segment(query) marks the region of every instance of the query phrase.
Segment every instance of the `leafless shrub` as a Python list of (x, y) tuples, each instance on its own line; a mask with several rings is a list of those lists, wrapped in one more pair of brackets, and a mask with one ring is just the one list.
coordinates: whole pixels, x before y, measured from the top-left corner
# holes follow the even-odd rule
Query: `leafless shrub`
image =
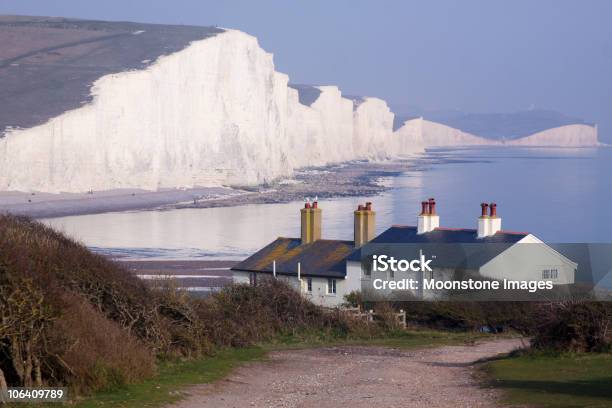
[(532, 342), (532, 346), (537, 349), (549, 349), (558, 351), (583, 352), (610, 351), (612, 343), (612, 307), (609, 303), (601, 302), (567, 301), (542, 305), (539, 309), (539, 322), (537, 330)]

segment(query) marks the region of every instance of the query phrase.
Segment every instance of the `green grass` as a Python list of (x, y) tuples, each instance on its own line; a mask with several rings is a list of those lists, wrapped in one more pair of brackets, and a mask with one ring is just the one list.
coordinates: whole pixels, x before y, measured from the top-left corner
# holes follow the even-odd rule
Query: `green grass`
[(378, 338), (368, 339), (331, 339), (328, 337), (320, 337), (315, 334), (298, 337), (294, 336), (279, 337), (277, 341), (263, 346), (267, 350), (294, 349), (330, 346), (352, 345), (375, 346), (406, 349), (432, 347), (447, 345), (466, 344), (470, 344), (480, 339), (491, 338), (491, 335), (477, 333), (463, 332), (446, 332), (430, 330), (420, 330), (416, 331), (401, 331)]
[(511, 357), (488, 363), (484, 368), (490, 384), (503, 390), (505, 399), (508, 404), (525, 405), (537, 407), (571, 408), (586, 407), (612, 407), (612, 354), (588, 354), (555, 356), (539, 354), (527, 354), (516, 357)]
[(114, 407), (120, 408), (153, 407), (159, 407), (178, 400), (184, 396), (183, 391), (189, 385), (209, 383), (224, 377), (234, 368), (246, 362), (265, 359), (265, 351), (260, 347), (245, 348), (224, 350), (214, 356), (195, 360), (161, 364), (158, 375), (154, 378), (141, 383), (129, 385), (112, 391), (98, 393), (87, 399), (80, 401), (75, 405), (79, 408)]

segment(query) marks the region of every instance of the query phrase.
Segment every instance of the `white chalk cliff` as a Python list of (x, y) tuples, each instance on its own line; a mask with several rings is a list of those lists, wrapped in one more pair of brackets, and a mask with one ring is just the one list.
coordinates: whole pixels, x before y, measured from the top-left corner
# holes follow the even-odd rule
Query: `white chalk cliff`
[(476, 136), (448, 126), (420, 118), (405, 121), (403, 126), (396, 130), (396, 133), (403, 136), (406, 140), (413, 140), (422, 145), (429, 147), (454, 146), (487, 145), (493, 145), (498, 143), (493, 140)]
[(519, 146), (542, 147), (549, 146), (572, 147), (586, 147), (599, 146), (597, 127), (583, 124), (576, 124), (561, 126), (549, 129), (527, 136), (503, 140), (490, 139), (471, 134), (449, 126), (420, 118), (407, 120), (395, 133), (402, 136), (401, 140), (413, 142), (426, 147), (475, 146)]
[[(0, 142), (0, 190), (76, 192), (122, 188), (147, 188), (234, 185), (256, 184), (291, 174), (295, 168), (358, 159), (372, 159), (386, 157), (393, 153), (393, 116), (385, 102), (375, 98), (366, 98), (357, 106), (349, 99), (343, 98), (339, 89), (333, 86), (318, 87), (321, 93), (310, 107), (298, 101), (298, 91), (288, 86), (288, 76), (275, 71), (272, 56), (260, 48), (255, 38), (238, 31), (228, 30), (213, 37), (193, 43), (181, 51), (162, 57), (146, 69), (103, 76), (93, 84), (93, 103), (64, 113), (37, 127), (10, 131)], [(403, 153), (420, 152), (421, 147), (406, 143)]]
[[(358, 102), (344, 97), (336, 86), (320, 86), (318, 98), (310, 105), (300, 103), (298, 90), (288, 86), (289, 76), (275, 71), (272, 55), (260, 48), (255, 38), (239, 31), (227, 30), (210, 38), (193, 42), (183, 50), (160, 58), (144, 69), (102, 76), (92, 87), (93, 102), (62, 114), (37, 127), (10, 130), (0, 141), (0, 190), (71, 192), (125, 188), (157, 189), (167, 187), (184, 187), (257, 184), (291, 174), (295, 168), (360, 159), (378, 159), (421, 152), (424, 146), (438, 146), (497, 143), (449, 127), (420, 119), (410, 121), (393, 133), (393, 114), (384, 101), (376, 98), (364, 98)], [(522, 144), (566, 142), (593, 143), (593, 137), (588, 129), (582, 129), (578, 137), (568, 130), (556, 131), (552, 129), (525, 139)]]
[(581, 124), (573, 124), (549, 129), (524, 137), (505, 142), (506, 144), (518, 146), (554, 146), (577, 147), (599, 146), (597, 127)]

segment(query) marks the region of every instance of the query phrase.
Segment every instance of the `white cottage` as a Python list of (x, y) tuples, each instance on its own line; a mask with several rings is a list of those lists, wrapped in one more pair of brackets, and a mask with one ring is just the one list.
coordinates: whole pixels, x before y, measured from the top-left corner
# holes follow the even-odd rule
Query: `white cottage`
[[(503, 231), (496, 204), (481, 204), (481, 214), (477, 221), (477, 229), (455, 229), (439, 227), (440, 221), (434, 198), (423, 202), (416, 226), (394, 225), (375, 237), (375, 213), (370, 202), (354, 211), (354, 241), (321, 239), (322, 223), (322, 211), (316, 202), (311, 205), (307, 203), (301, 211), (301, 238), (279, 238), (232, 268), (235, 282), (255, 284), (260, 276), (273, 276), (286, 280), (315, 303), (326, 306), (337, 306), (344, 302), (344, 295), (351, 292), (371, 288), (375, 279), (415, 279), (420, 287), (411, 294), (422, 299), (435, 298), (434, 294), (423, 289), (423, 279), (449, 279), (458, 272), (472, 276), (478, 276), (493, 280), (534, 281), (548, 281), (555, 285), (573, 284), (577, 265), (530, 233)], [(375, 254), (396, 252), (398, 257), (417, 257), (423, 254), (431, 259), (432, 271), (428, 272), (394, 272), (373, 272), (369, 259)]]

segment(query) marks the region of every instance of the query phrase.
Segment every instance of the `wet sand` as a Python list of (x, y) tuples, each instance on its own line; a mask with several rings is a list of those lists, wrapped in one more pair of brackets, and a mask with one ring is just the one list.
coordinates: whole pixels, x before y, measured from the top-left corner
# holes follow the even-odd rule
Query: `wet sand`
[(141, 278), (153, 284), (157, 283), (161, 280), (170, 280), (179, 287), (195, 291), (204, 291), (215, 290), (231, 283), (232, 283), (232, 273), (229, 269), (238, 262), (237, 261), (221, 260), (136, 260), (125, 260), (117, 259), (116, 261), (125, 267), (132, 273)]
[(158, 191), (150, 191), (134, 189), (127, 189), (103, 191), (95, 191), (83, 193), (64, 193), (54, 194), (48, 193), (0, 192), (0, 213), (7, 212), (17, 215), (24, 215), (36, 218), (45, 218), (122, 211), (152, 209), (183, 202), (189, 202), (195, 200), (213, 200), (217, 198), (240, 194), (245, 192), (227, 188), (213, 188), (173, 189), (166, 189)]
[(62, 193), (56, 194), (31, 192), (0, 192), (0, 213), (5, 212), (37, 218), (49, 218), (65, 216), (136, 210), (158, 210), (178, 208), (201, 208), (235, 206), (248, 204), (288, 202), (316, 196), (323, 198), (350, 196), (373, 196), (388, 189), (381, 180), (411, 169), (413, 160), (397, 160), (384, 163), (354, 162), (337, 165), (297, 170), (292, 178), (280, 180), (264, 185), (249, 187), (205, 187), (186, 189), (164, 189), (157, 191), (130, 189), (103, 191), (93, 191), (82, 193)]

